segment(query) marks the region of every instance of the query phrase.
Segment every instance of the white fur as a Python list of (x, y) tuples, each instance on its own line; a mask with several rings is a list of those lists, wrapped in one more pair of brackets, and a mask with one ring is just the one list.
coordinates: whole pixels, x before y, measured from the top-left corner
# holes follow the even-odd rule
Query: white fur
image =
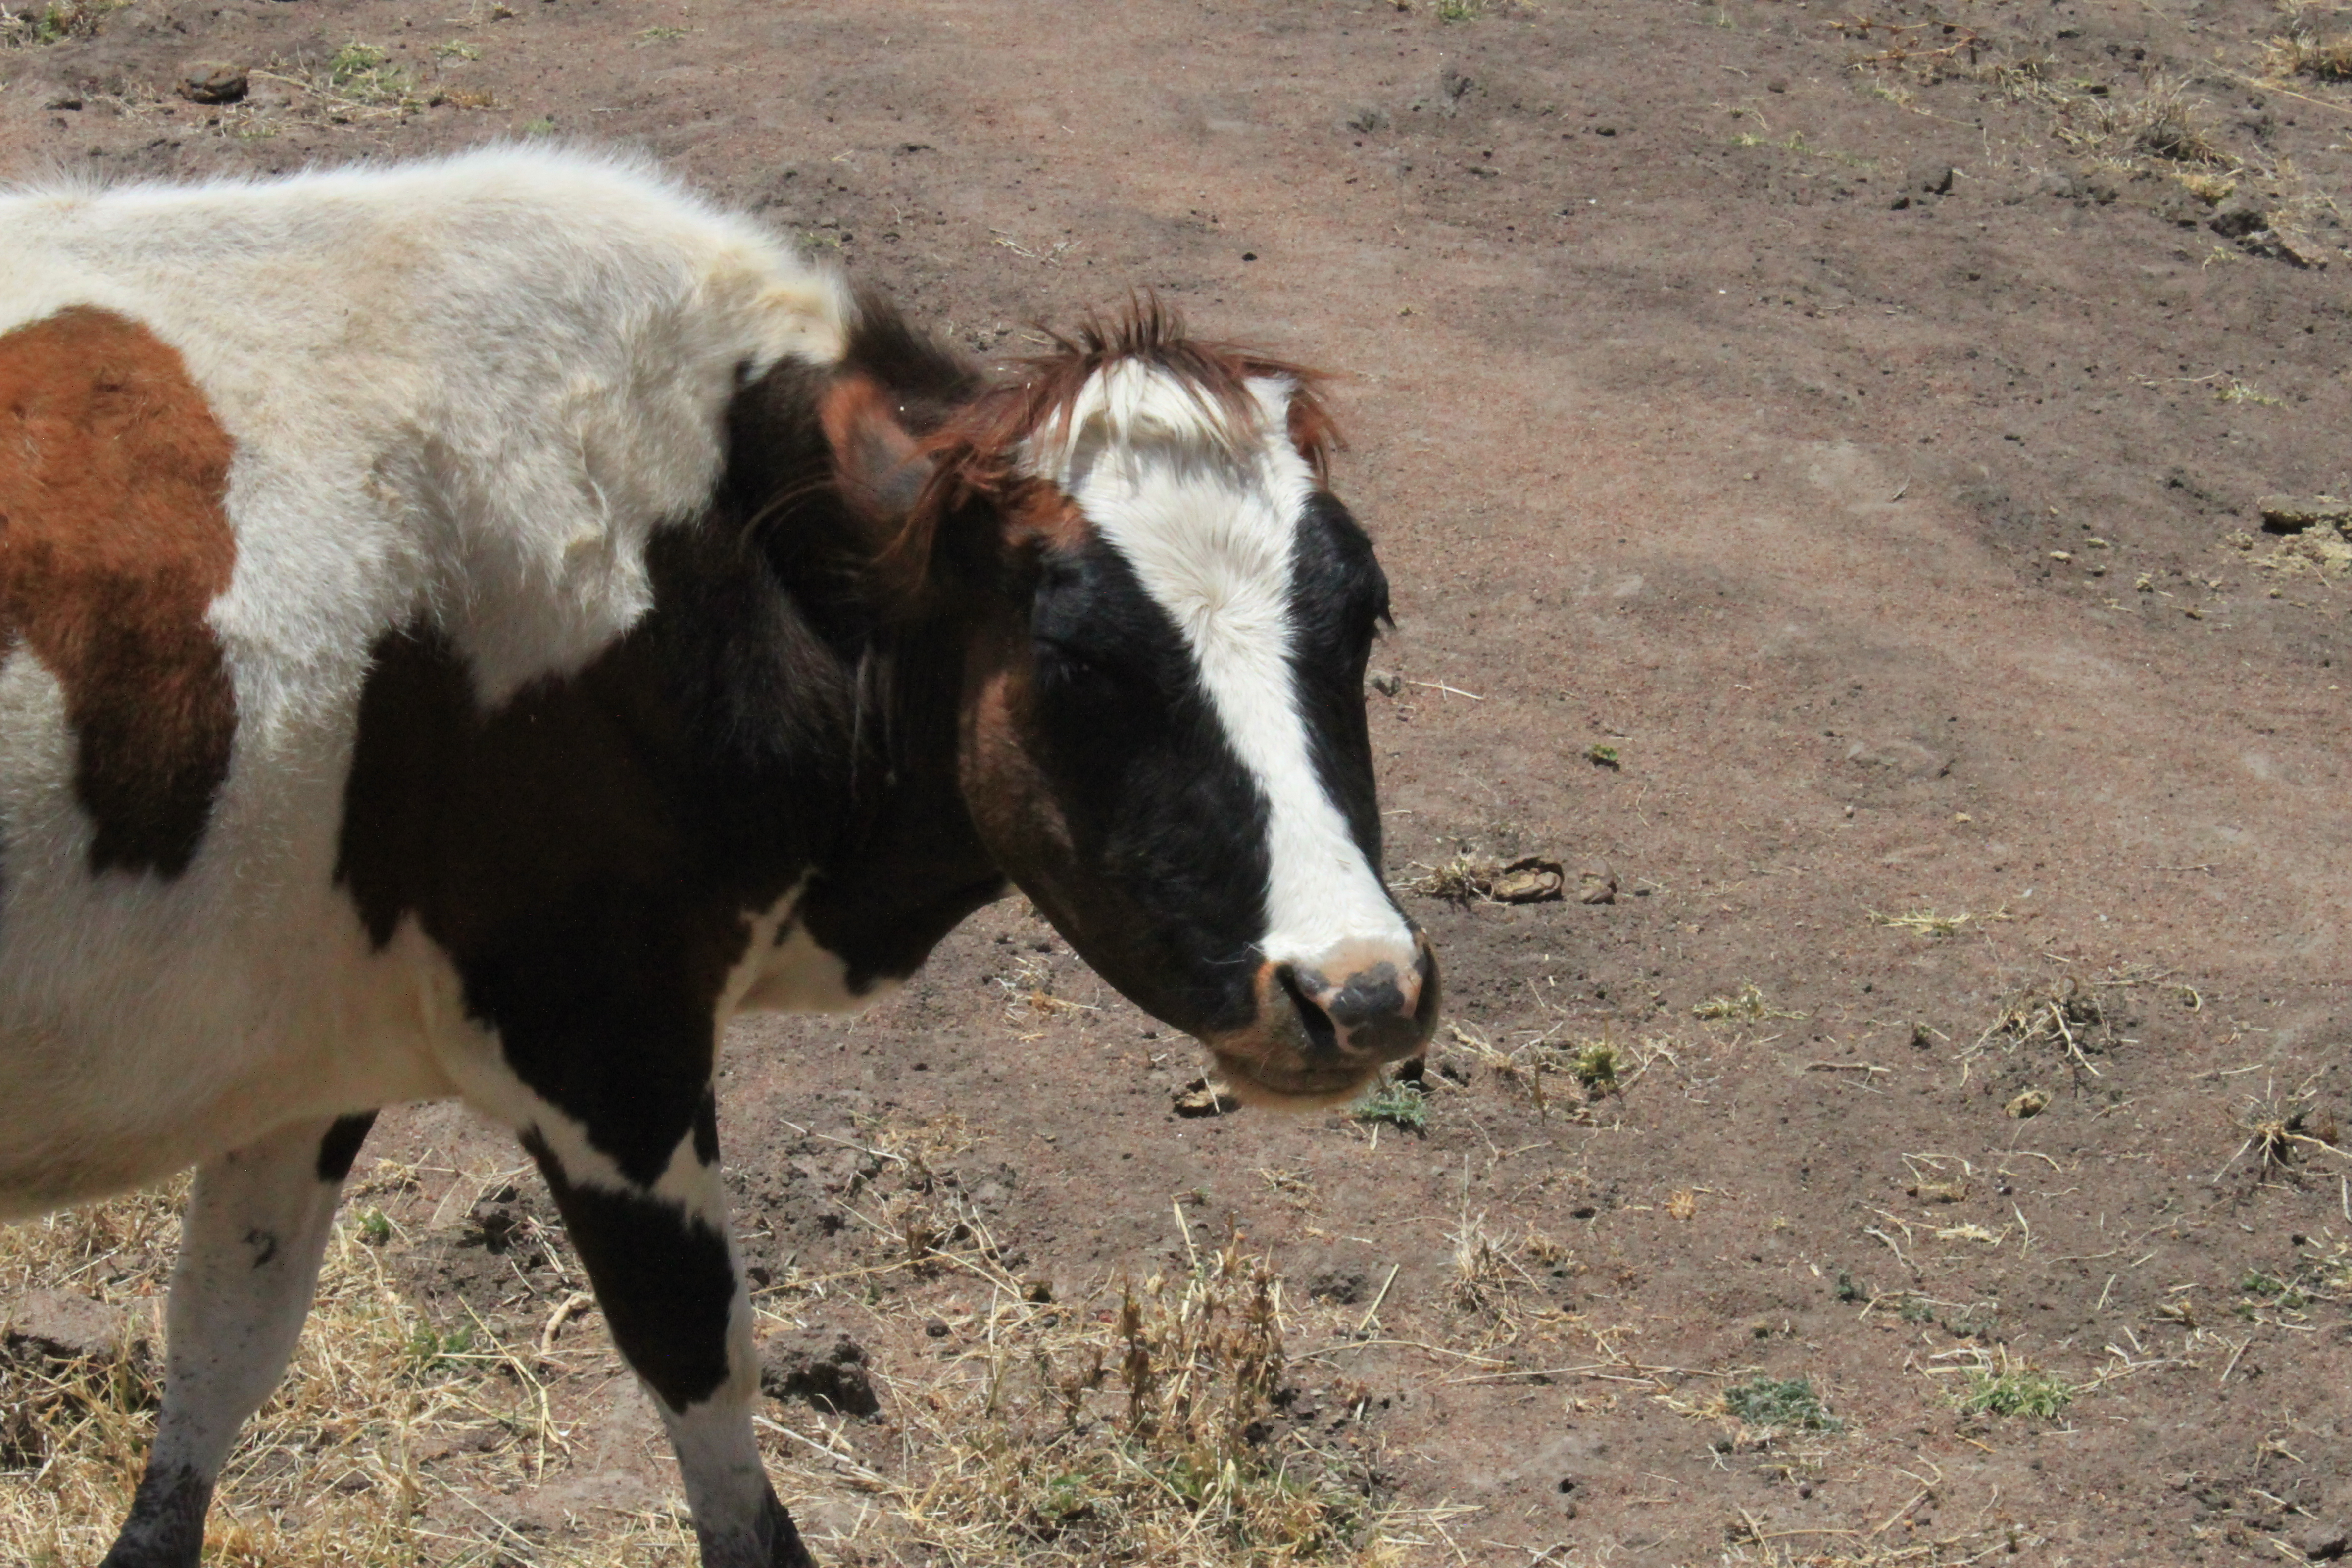
[(1259, 784), (1269, 811), (1270, 879), (1262, 946), (1266, 958), (1317, 967), (1337, 951), (1388, 950), (1400, 971), (1410, 972), (1415, 961), (1412, 934), (1316, 773), (1289, 668), (1291, 551), (1314, 485), (1311, 468), (1286, 434), (1290, 384), (1268, 378), (1251, 383), (1259, 417), (1243, 425), (1179, 378), (1139, 360), (1121, 360), (1096, 374), (1082, 392), (1058, 440), (1039, 443), (1026, 457), (1032, 471), (1055, 481), (1133, 569), (1144, 588), (1181, 628), (1230, 744)]
[(270, 182), (0, 193), (0, 333), (80, 303), (136, 319), (175, 348), (236, 447), (227, 504), (237, 548), (232, 584), (209, 609), (234, 678), (239, 720), (229, 773), (194, 862), (176, 879), (87, 871), (90, 824), (71, 791), (75, 750), (56, 678), (22, 647), (0, 664), (0, 1219), (160, 1177), (296, 1121), (460, 1090), (489, 1109), (519, 1095), (488, 1036), (466, 1017), (447, 960), (411, 925), (377, 953), (332, 872), (359, 691), (377, 637), (425, 617), (465, 654), (487, 706), (536, 678), (577, 669), (648, 609), (647, 540), (698, 510), (723, 461), (723, 412), (740, 366), (756, 374), (782, 357), (836, 360), (852, 310), (844, 286), (747, 220), (720, 213), (638, 162), (566, 152), (503, 148), (427, 163), (317, 173)]
[(277, 1384), (309, 1313), (341, 1184), (319, 1180), (314, 1165), (329, 1122), (319, 1121), (281, 1128), (257, 1142), (207, 1162), (200, 1170), (184, 1224), (182, 1246), (167, 1304), (168, 1394), (152, 1448), (152, 1465), (167, 1472), (184, 1466), (209, 1479), (216, 1476), (242, 1426)]
[(852, 989), (845, 960), (814, 942), (801, 916), (800, 906), (808, 882), (805, 877), (772, 909), (746, 917), (751, 935), (721, 993), (720, 1021), (741, 1010), (821, 1013), (856, 1012), (896, 992), (901, 981), (879, 976), (862, 992)]

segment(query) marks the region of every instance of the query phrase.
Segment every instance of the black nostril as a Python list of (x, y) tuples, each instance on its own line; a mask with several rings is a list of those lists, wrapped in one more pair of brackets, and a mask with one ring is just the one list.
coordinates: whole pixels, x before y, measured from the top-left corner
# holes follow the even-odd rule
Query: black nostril
[(1297, 984), (1292, 965), (1283, 964), (1276, 967), (1276, 977), (1282, 989), (1293, 1004), (1311, 1046), (1318, 1051), (1336, 1052), (1339, 1047), (1338, 1030), (1332, 1019)]
[(1329, 1004), (1328, 1010), (1335, 1020), (1352, 1029), (1408, 1012), (1394, 965), (1383, 963), (1353, 975)]

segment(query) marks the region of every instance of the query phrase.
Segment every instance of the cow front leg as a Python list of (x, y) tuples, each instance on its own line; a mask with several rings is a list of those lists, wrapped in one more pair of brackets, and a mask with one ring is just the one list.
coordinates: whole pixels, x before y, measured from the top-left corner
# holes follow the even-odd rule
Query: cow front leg
[(291, 1125), (200, 1167), (184, 1222), (183, 1239), (168, 1300), (166, 1382), (157, 1432), (128, 1518), (101, 1568), (197, 1568), (214, 1482), (243, 1424), (278, 1384), (309, 1311), (340, 1188), (374, 1118), (370, 1114)]
[(679, 1462), (706, 1568), (815, 1568), (791, 1519), (769, 1485), (751, 1421), (758, 1388), (750, 1300), (730, 1235), (718, 1154), (714, 1102), (706, 1095), (691, 1131), (679, 1141), (657, 1181), (644, 1186), (621, 1174), (574, 1129), (532, 1128), (522, 1140), (544, 1173), (619, 1350), (655, 1397)]

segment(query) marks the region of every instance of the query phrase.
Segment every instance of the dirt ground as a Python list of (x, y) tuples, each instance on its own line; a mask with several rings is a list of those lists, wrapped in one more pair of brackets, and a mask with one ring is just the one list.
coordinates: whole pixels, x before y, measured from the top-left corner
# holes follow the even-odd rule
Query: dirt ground
[[(2352, 878), (2341, 734), (2350, 550), (2333, 530), (2265, 531), (2258, 497), (2346, 494), (2352, 93), (2326, 50), (2352, 14), (2227, 0), (1654, 4), (763, 4), (751, 0), (230, 0), (0, 12), (0, 148), (14, 173), (197, 178), (545, 135), (637, 147), (831, 253), (982, 358), (1147, 286), (1206, 330), (1332, 369), (1350, 441), (1338, 485), (1379, 540), (1399, 614), (1371, 702), (1391, 866), (1447, 966), (1450, 1026), (1393, 1119), (1175, 1114), (1197, 1055), (1108, 992), (1016, 900), (975, 919), (908, 991), (857, 1021), (751, 1020), (730, 1035), (721, 1110), (745, 1242), (771, 1326), (850, 1335), (882, 1384), (874, 1419), (773, 1405), (778, 1479), (829, 1563), (1197, 1561), (1212, 1550), (1091, 1533), (1076, 1504), (1054, 1526), (958, 1524), (1011, 1347), (1113, 1316), (1123, 1281), (1196, 1279), (1232, 1237), (1281, 1277), (1281, 1384), (1252, 1435), (1363, 1503), (1357, 1525), (1301, 1546), (1230, 1535), (1214, 1550), (1426, 1564), (2216, 1563), (2334, 1555), (2352, 1518), (2352, 1163), (2342, 919)], [(498, 1418), (427, 1442), (424, 1395), (360, 1447), (401, 1449), (403, 1510), (356, 1562), (560, 1561), (626, 1530), (650, 1562), (677, 1556), (676, 1480), (648, 1407), (614, 1363), (520, 1156), (462, 1112), (430, 1107), (386, 1118), (330, 1274), (416, 1346), (515, 1345)], [(325, 1415), (231, 1479), (215, 1539), (236, 1562), (340, 1561), (324, 1496), (381, 1491), (385, 1472), (288, 1457), (355, 1437)], [(15, 1540), (89, 1561), (141, 1431), (135, 1400), (76, 1429), (97, 1479)], [(1560, 859), (1570, 897), (1524, 905), (1444, 896), (1483, 861)], [(93, 1243), (70, 1286), (137, 1306), (159, 1283)], [(64, 1470), (21, 1441), (1, 1486), (28, 1519)], [(245, 68), (245, 99), (207, 108), (174, 92), (192, 61)]]

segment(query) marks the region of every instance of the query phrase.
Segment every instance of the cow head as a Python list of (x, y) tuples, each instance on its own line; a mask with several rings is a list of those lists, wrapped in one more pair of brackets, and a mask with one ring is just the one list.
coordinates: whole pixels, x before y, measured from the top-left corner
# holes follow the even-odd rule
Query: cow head
[[(1440, 989), (1431, 947), (1382, 883), (1381, 837), (1362, 694), (1368, 649), (1389, 612), (1387, 584), (1366, 534), (1325, 483), (1329, 432), (1309, 376), (1293, 368), (1186, 338), (1166, 314), (1145, 305), (1114, 324), (1093, 324), (960, 412), (914, 451), (927, 479), (896, 552), (966, 625), (960, 768), (964, 801), (990, 853), (1098, 973), (1139, 1005), (1204, 1041), (1238, 1092), (1263, 1101), (1322, 1102), (1352, 1095), (1386, 1062), (1419, 1050), (1433, 1027)], [(858, 434), (836, 418), (834, 447), (890, 472), (888, 438)]]

